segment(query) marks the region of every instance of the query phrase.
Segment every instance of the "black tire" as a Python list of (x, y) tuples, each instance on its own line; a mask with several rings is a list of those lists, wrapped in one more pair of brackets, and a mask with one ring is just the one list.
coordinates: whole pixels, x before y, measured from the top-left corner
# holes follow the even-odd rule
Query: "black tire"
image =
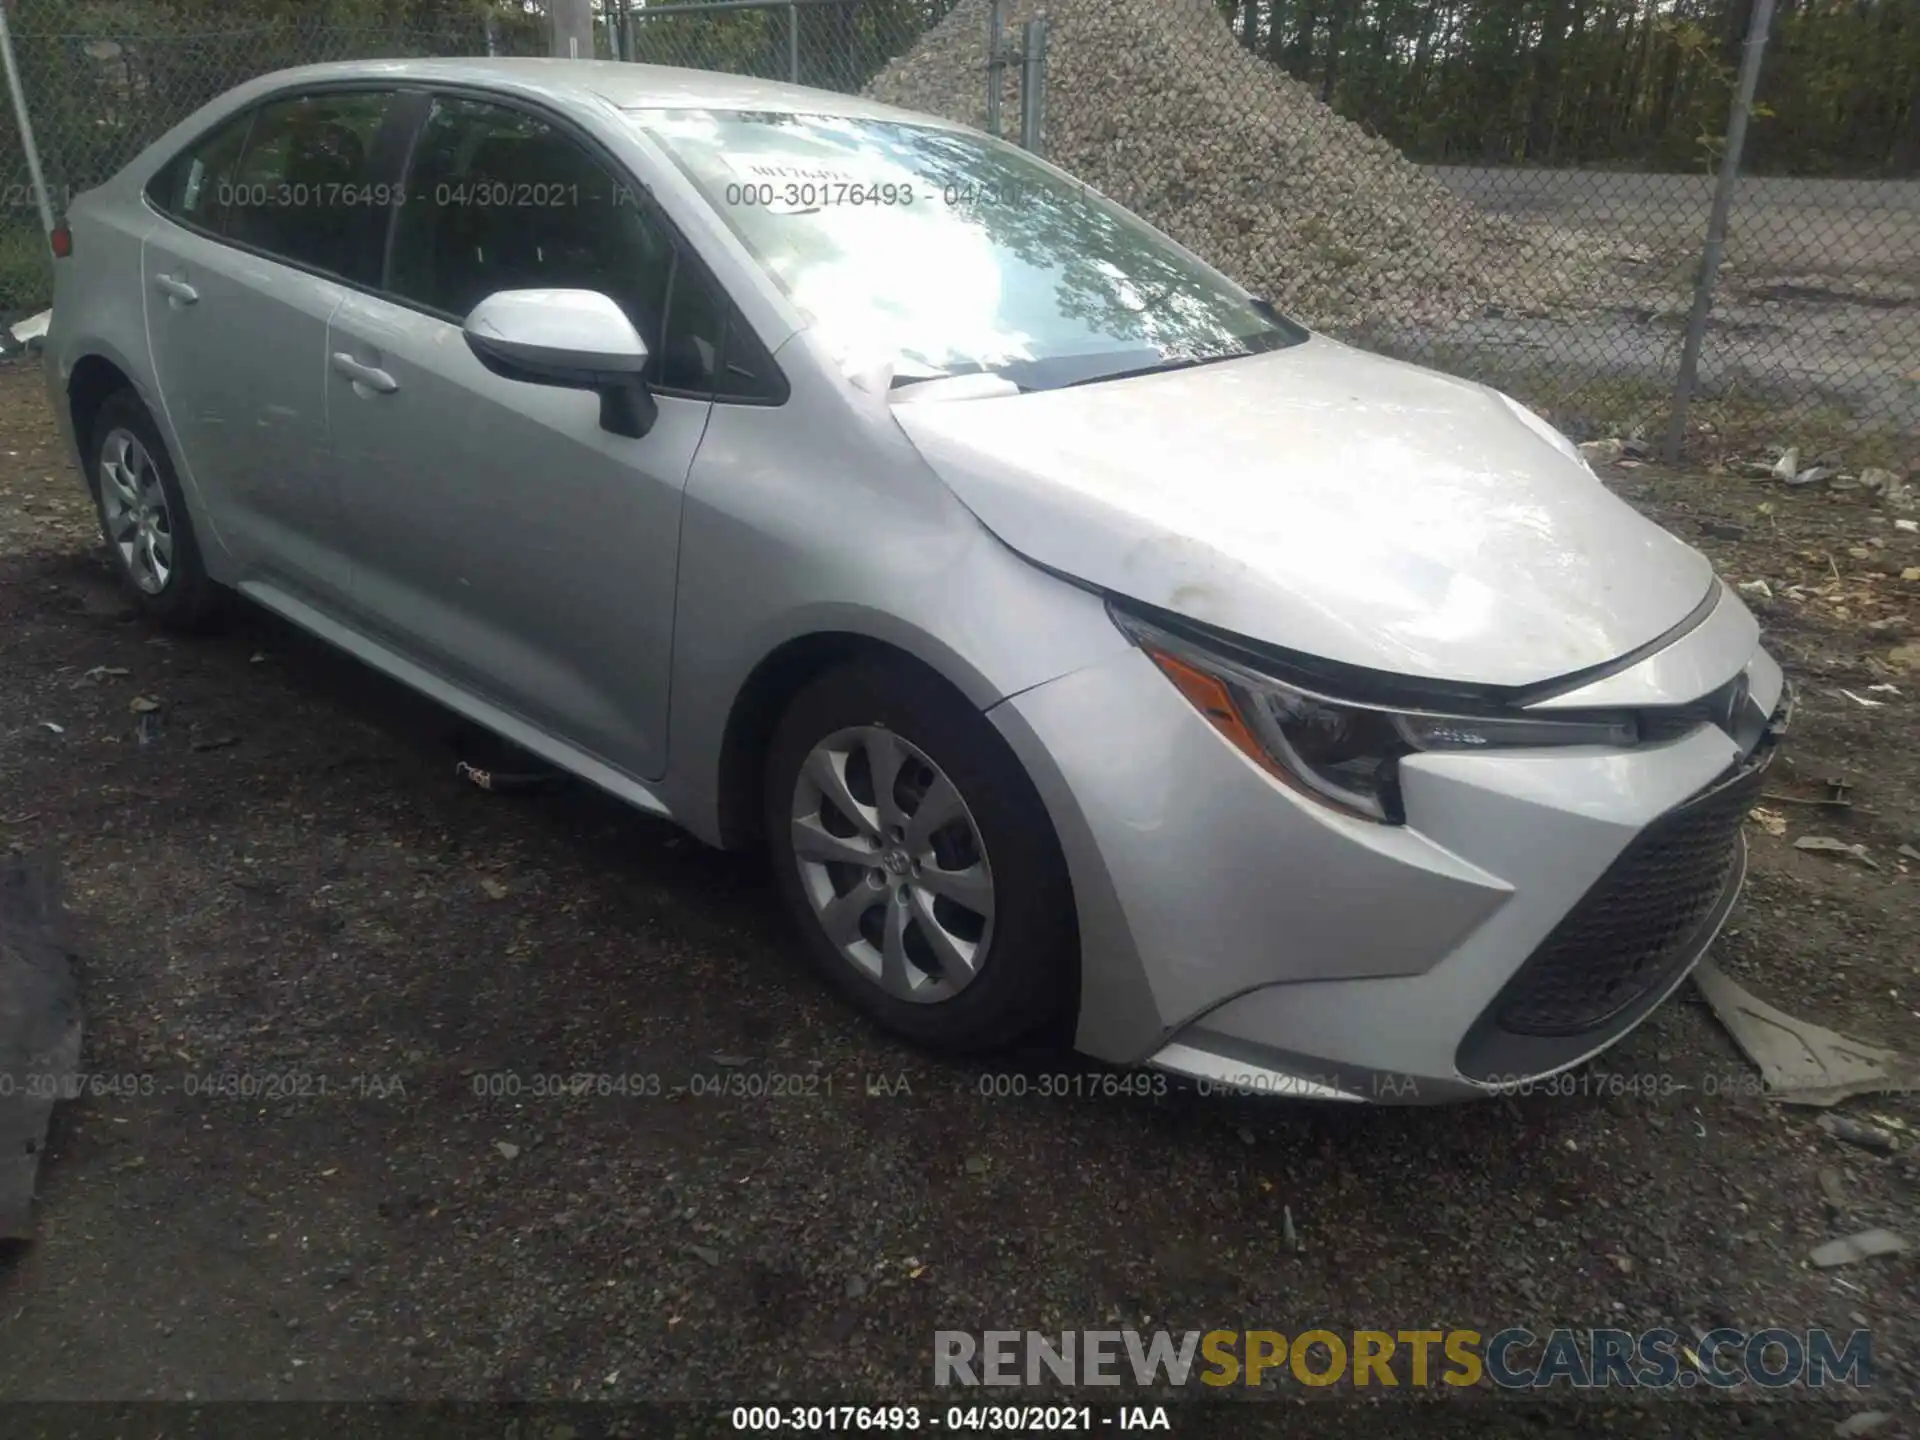
[[(169, 629), (192, 631), (210, 629), (226, 614), (230, 593), (207, 575), (189, 511), (170, 455), (152, 417), (132, 389), (121, 389), (108, 396), (101, 404), (87, 438), (87, 477), (110, 560), (122, 586), (145, 617)], [(166, 500), (173, 550), (170, 571), (158, 592), (143, 589), (110, 532), (102, 472), (107, 441), (117, 431), (131, 432), (150, 458)]]
[[(814, 962), (837, 988), (885, 1029), (930, 1049), (951, 1053), (974, 1053), (1007, 1047), (1054, 1022), (1073, 1000), (1077, 969), (1077, 934), (1070, 881), (1049, 817), (1029, 778), (991, 724), (956, 691), (910, 662), (883, 659), (858, 660), (817, 677), (795, 697), (773, 735), (766, 763), (764, 824), (777, 886)], [(859, 726), (883, 727), (917, 749), (952, 781), (970, 813), (993, 877), (994, 917), (983, 958), (972, 980), (944, 1001), (915, 1002), (888, 993), (829, 940), (806, 892), (791, 838), (793, 805), (802, 767), (815, 747), (836, 732)]]

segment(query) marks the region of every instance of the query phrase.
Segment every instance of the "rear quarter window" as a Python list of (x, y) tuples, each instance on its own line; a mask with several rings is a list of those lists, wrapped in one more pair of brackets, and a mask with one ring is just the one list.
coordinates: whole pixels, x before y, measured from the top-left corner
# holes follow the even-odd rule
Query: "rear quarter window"
[(147, 187), (147, 198), (156, 208), (180, 221), (217, 233), (222, 231), (232, 195), (232, 182), (254, 120), (252, 112), (230, 121), (173, 159), (156, 174)]

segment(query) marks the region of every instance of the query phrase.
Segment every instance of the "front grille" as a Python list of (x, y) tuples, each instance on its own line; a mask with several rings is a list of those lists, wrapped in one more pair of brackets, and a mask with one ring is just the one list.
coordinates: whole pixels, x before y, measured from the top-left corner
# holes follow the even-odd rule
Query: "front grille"
[(1715, 722), (1716, 714), (1710, 697), (1686, 705), (1648, 709), (1638, 712), (1639, 737), (1643, 743), (1662, 743), (1685, 737), (1701, 726)]
[(1500, 1029), (1522, 1036), (1567, 1036), (1594, 1030), (1671, 980), (1696, 949), (1699, 932), (1723, 896), (1739, 856), (1740, 826), (1760, 787), (1773, 749), (1771, 744), (1738, 771), (1645, 827), (1495, 998), (1493, 1011)]

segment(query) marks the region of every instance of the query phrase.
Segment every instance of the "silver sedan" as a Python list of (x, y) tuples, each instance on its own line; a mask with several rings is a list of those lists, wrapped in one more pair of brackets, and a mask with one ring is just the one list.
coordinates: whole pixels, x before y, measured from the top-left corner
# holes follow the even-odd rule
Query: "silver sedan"
[(1786, 689), (1749, 613), (1700, 556), (1613, 497), (1550, 424), (1487, 387), (1363, 353), (1311, 332), (1064, 172), (977, 131), (849, 97), (684, 70), (563, 61), (398, 61), (313, 67), (260, 78), (201, 109), (72, 208), (61, 232), (47, 381), (126, 583), (155, 621), (192, 628), (244, 595), (511, 741), (718, 846), (765, 846), (806, 952), (852, 1002), (899, 1035), (950, 1051), (997, 1047), (1058, 1024), (1091, 1056), (1278, 1094), (1432, 1100), (1480, 1094), (1573, 1065), (1621, 1037), (1678, 985), (1725, 920), (1744, 875), (1740, 820), (1774, 750)]

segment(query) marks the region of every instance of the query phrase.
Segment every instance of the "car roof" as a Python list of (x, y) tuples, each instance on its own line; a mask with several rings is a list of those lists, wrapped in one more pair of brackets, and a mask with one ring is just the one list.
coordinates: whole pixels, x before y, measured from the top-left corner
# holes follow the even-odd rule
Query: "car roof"
[(594, 98), (622, 109), (683, 108), (814, 114), (904, 121), (947, 129), (962, 129), (945, 120), (847, 94), (745, 76), (685, 68), (612, 61), (517, 57), (513, 58), (431, 58), (333, 62), (280, 71), (257, 82), (262, 88), (354, 79), (413, 80), (477, 86), (524, 94), (531, 92)]

